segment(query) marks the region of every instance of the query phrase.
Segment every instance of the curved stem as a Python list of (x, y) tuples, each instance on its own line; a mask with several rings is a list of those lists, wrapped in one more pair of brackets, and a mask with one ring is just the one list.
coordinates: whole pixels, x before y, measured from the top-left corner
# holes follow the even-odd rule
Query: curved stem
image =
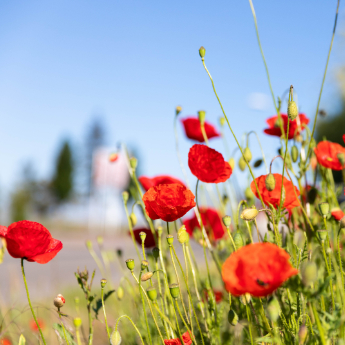
[(46, 345), (46, 342), (44, 337), (40, 326), (35, 315), (31, 302), (28, 289), (27, 283), (25, 275), (24, 266), (24, 258), (21, 258), (21, 268), (24, 282), (27, 295), (28, 302), (34, 319), (37, 326), (44, 345)]
[(120, 322), (120, 319), (124, 317), (128, 319), (131, 323), (137, 332), (143, 345), (145, 345), (145, 344), (139, 330), (134, 323), (130, 317), (126, 315), (121, 315), (123, 316), (120, 316), (117, 320), (115, 327), (115, 331), (117, 331), (119, 320)]

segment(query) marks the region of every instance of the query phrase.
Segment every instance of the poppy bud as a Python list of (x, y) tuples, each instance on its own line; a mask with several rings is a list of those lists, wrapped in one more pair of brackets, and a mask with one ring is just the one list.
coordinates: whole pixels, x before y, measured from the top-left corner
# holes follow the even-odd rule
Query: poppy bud
[(299, 134), (295, 136), (295, 141), (301, 143), (302, 143), (303, 139), (303, 136), (300, 134)]
[(175, 299), (177, 299), (179, 297), (180, 293), (180, 289), (178, 284), (174, 283), (175, 284), (170, 284), (169, 287), (171, 296)]
[(327, 230), (317, 230), (317, 234), (321, 242), (324, 242), (326, 240), (328, 232)]
[(92, 241), (91, 240), (87, 240), (86, 243), (87, 248), (88, 250), (92, 250), (93, 245), (92, 247)]
[(246, 167), (246, 163), (243, 157), (241, 156), (238, 163), (239, 167), (241, 171), (244, 171)]
[(130, 217), (130, 220), (133, 227), (137, 224), (137, 218), (135, 214), (133, 213), (131, 213), (129, 217)]
[(321, 202), (323, 203), (319, 203), (318, 208), (319, 206), (319, 210), (321, 214), (325, 219), (329, 213), (329, 204), (326, 202)]
[(199, 50), (199, 54), (202, 59), (204, 58), (206, 51), (204, 47), (202, 45)]
[(152, 278), (153, 274), (152, 272), (148, 272), (144, 274), (141, 276), (141, 281), (146, 281)]
[(158, 247), (154, 247), (152, 251), (153, 257), (157, 260), (159, 257), (160, 251)]
[(122, 194), (122, 197), (125, 204), (126, 204), (129, 198), (129, 193), (126, 191), (125, 190)]
[(181, 106), (177, 106), (175, 109), (176, 113), (176, 116), (180, 114), (179, 113), (182, 111), (182, 107)]
[(247, 200), (249, 200), (249, 201), (254, 199), (254, 195), (250, 187), (248, 187), (245, 189), (245, 193), (244, 193)]
[(298, 110), (297, 105), (295, 101), (289, 101), (288, 104), (288, 108), (287, 110), (288, 116), (291, 121), (295, 120), (298, 115)]
[(120, 345), (122, 341), (122, 340), (121, 336), (119, 332), (114, 330), (111, 335), (110, 340), (111, 345)]
[(299, 343), (300, 344), (304, 344), (305, 341), (307, 336), (308, 330), (306, 326), (305, 325), (301, 325), (298, 333)]
[(206, 115), (206, 112), (204, 111), (198, 111), (198, 115), (200, 123), (200, 124), (204, 124)]
[(293, 162), (295, 163), (297, 161), (298, 157), (298, 149), (296, 145), (293, 145), (291, 149), (291, 157)]
[(220, 117), (219, 119), (220, 125), (222, 128), (224, 126), (225, 122), (225, 118), (224, 117)]
[(338, 152), (337, 157), (343, 168), (344, 168), (345, 160), (345, 158), (344, 153), (339, 153)]
[(246, 147), (244, 150), (243, 154), (245, 159), (248, 161), (246, 162), (250, 162), (252, 158), (252, 154), (249, 148), (250, 147)]
[(158, 294), (157, 295), (157, 290), (153, 287), (151, 287), (146, 290), (146, 291), (149, 298), (153, 303), (157, 298)]
[(162, 233), (163, 233), (163, 229), (162, 226), (158, 226), (157, 229), (158, 236), (161, 237)]
[(279, 127), (280, 128), (283, 123), (282, 119), (278, 117), (276, 121), (275, 122), (274, 127)]
[(117, 249), (116, 252), (117, 254), (121, 259), (122, 255), (122, 250), (121, 249)]
[(129, 160), (131, 168), (134, 170), (135, 170), (137, 166), (137, 162), (138, 163), (136, 158), (135, 157), (131, 157)]
[(241, 233), (237, 231), (234, 236), (233, 239), (237, 250), (244, 246), (244, 243)]
[(173, 244), (174, 238), (172, 235), (169, 235), (166, 237), (168, 245), (171, 246)]
[(64, 306), (65, 302), (65, 301), (64, 297), (60, 294), (58, 294), (54, 300), (54, 304), (56, 308), (57, 307), (59, 309)]
[(147, 235), (146, 234), (145, 232), (141, 231), (139, 234), (140, 240), (141, 238), (142, 243), (144, 243)]
[(120, 302), (124, 296), (124, 289), (120, 286), (119, 286), (116, 292), (117, 296), (117, 298)]
[(260, 167), (263, 161), (263, 159), (258, 159), (254, 162), (253, 166), (256, 168)]
[(274, 190), (276, 185), (276, 181), (274, 175), (271, 173), (270, 173), (266, 176), (265, 181), (266, 188), (268, 191), (272, 191)]
[(101, 236), (97, 236), (97, 241), (99, 246), (102, 246), (104, 241), (103, 237)]
[(310, 140), (310, 145), (311, 149), (315, 148), (316, 146), (316, 142), (314, 138), (312, 137)]
[(238, 322), (238, 316), (234, 310), (232, 309), (230, 309), (228, 313), (228, 321), (232, 326), (236, 326)]
[(74, 300), (75, 304), (78, 305), (80, 301), (79, 297), (75, 297)]
[(275, 322), (278, 318), (281, 311), (280, 306), (278, 301), (274, 296), (269, 303), (267, 308), (268, 314), (270, 319)]
[(149, 263), (147, 260), (142, 260), (141, 263), (141, 269), (142, 271), (146, 269), (148, 267)]
[(82, 324), (82, 322), (81, 318), (77, 317), (73, 319), (73, 323), (75, 327), (75, 328), (79, 328)]
[(232, 170), (233, 170), (235, 166), (235, 162), (234, 158), (230, 158), (228, 162), (228, 163), (230, 166)]
[(241, 218), (242, 219), (246, 221), (250, 221), (254, 220), (257, 216), (259, 212), (255, 207), (251, 208), (248, 208), (243, 210), (240, 216)]
[(101, 285), (102, 290), (103, 289), (107, 283), (107, 280), (103, 278), (104, 279), (101, 279), (100, 283)]
[(126, 263), (127, 268), (131, 271), (133, 271), (134, 267), (135, 267), (135, 263), (133, 259), (128, 259), (125, 261)]
[(229, 216), (224, 216), (222, 219), (224, 226), (227, 226), (225, 227), (229, 228), (231, 224), (231, 217)]
[(310, 286), (312, 283), (316, 281), (317, 277), (317, 267), (315, 263), (316, 262), (308, 261), (303, 267), (301, 271), (302, 281), (305, 286)]
[(189, 235), (186, 230), (185, 226), (183, 226), (179, 229), (178, 234), (178, 240), (181, 244), (185, 243), (189, 241)]

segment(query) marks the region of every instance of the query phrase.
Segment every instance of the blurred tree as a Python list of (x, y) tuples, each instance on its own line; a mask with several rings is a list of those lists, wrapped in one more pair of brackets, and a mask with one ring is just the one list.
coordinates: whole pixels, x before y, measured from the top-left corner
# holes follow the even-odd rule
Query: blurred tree
[(57, 157), (55, 168), (55, 172), (51, 184), (52, 192), (58, 203), (64, 202), (69, 199), (73, 191), (73, 182), (74, 166), (71, 147), (69, 141), (66, 140), (62, 145), (61, 149)]

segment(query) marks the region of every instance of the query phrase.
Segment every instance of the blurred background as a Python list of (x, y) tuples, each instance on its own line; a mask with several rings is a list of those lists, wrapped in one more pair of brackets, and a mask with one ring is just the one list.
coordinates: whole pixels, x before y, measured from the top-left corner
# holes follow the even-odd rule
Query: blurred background
[[(43, 267), (28, 263), (28, 279), (50, 295), (52, 286), (64, 278), (73, 282), (75, 268), (95, 265), (85, 248), (85, 240), (101, 235), (108, 238), (106, 245), (110, 248), (121, 246), (126, 252), (129, 241), (120, 193), (130, 187), (126, 163), (119, 150), (120, 144), (125, 142), (131, 155), (138, 159), (138, 175), (169, 174), (183, 180), (175, 149), (173, 123), (177, 104), (183, 108), (179, 118), (197, 114), (198, 110), (206, 110), (206, 120), (218, 127), (221, 110), (212, 90), (210, 81), (202, 65), (198, 52), (202, 44), (206, 49), (205, 61), (214, 80), (220, 98), (235, 132), (240, 139), (244, 133), (254, 130), (258, 133), (268, 161), (277, 154), (279, 139), (264, 134), (265, 120), (275, 113), (257, 40), (249, 3), (245, 1), (177, 1), (172, 2), (150, 1), (46, 1), (38, 0), (18, 2), (3, 0), (0, 5), (0, 221), (4, 226), (23, 218), (41, 222), (64, 243), (64, 250), (50, 263)], [(313, 121), (334, 23), (336, 1), (308, 0), (302, 2), (297, 0), (285, 1), (254, 1), (262, 44), (276, 97), (286, 100), (288, 87), (293, 83), (300, 110)], [(321, 103), (317, 137), (344, 144), (341, 137), (345, 132), (344, 7), (341, 3), (336, 35)], [(18, 262), (7, 255), (0, 269), (0, 274), (18, 282), (18, 290), (10, 301), (14, 303), (23, 292)], [(182, 159), (186, 167), (189, 148), (195, 143), (185, 137), (182, 125), (178, 120), (178, 130)], [(228, 158), (220, 138), (212, 139), (212, 146)], [(242, 187), (248, 182), (248, 175), (235, 170), (235, 176)], [(262, 156), (253, 136), (250, 146), (254, 159)], [(231, 153), (237, 147), (229, 131), (224, 129)], [(2, 300), (6, 300), (11, 291), (1, 283), (0, 290)], [(109, 154), (119, 151), (119, 159), (114, 163), (109, 162)], [(51, 278), (44, 281), (35, 281), (37, 272)], [(256, 170), (257, 176), (265, 172), (263, 167)], [(195, 185), (195, 179), (190, 173), (189, 178)]]

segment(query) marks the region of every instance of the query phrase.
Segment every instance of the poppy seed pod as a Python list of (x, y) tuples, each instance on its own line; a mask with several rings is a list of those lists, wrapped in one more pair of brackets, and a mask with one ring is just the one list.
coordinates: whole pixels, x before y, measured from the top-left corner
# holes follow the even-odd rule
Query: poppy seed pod
[(126, 204), (129, 198), (129, 193), (126, 191), (125, 190), (122, 194), (122, 198), (125, 204)]
[(101, 279), (100, 283), (101, 285), (102, 290), (103, 289), (107, 283), (107, 280), (103, 278), (104, 279)]
[(220, 126), (223, 127), (225, 123), (225, 121), (226, 121), (224, 117), (220, 117), (219, 120)]
[(140, 238), (143, 244), (145, 242), (146, 236), (147, 236), (145, 232), (141, 231), (139, 234)]
[(246, 162), (250, 162), (252, 158), (252, 154), (249, 148), (250, 147), (246, 147), (244, 150), (243, 154), (245, 159), (248, 161)]
[(117, 298), (120, 302), (124, 296), (124, 289), (120, 286), (119, 286), (116, 292)]
[(234, 310), (232, 309), (230, 309), (228, 313), (228, 321), (232, 326), (236, 326), (238, 322), (238, 316)]
[(130, 217), (130, 220), (133, 227), (137, 224), (137, 218), (135, 214), (133, 213), (131, 213), (129, 217)]
[(157, 298), (158, 294), (157, 295), (157, 290), (153, 287), (151, 287), (146, 290), (146, 291), (149, 298), (153, 303)]
[(204, 124), (205, 122), (206, 112), (201, 110), (202, 111), (198, 111), (198, 116), (200, 123), (200, 124)]
[(199, 50), (199, 54), (202, 59), (204, 58), (206, 51), (204, 47), (202, 45)]
[(241, 171), (244, 171), (246, 167), (246, 163), (243, 157), (241, 156), (238, 163), (239, 167)]
[(227, 215), (222, 218), (222, 219), (224, 226), (227, 226), (225, 227), (229, 228), (231, 224), (231, 217)]
[(273, 297), (268, 304), (268, 305), (267, 309), (268, 313), (270, 319), (275, 322), (278, 318), (281, 311), (280, 306), (278, 300), (274, 297)]
[(142, 260), (141, 263), (141, 269), (142, 271), (146, 269), (148, 267), (149, 263), (147, 260)]
[(265, 180), (265, 184), (266, 188), (268, 191), (272, 191), (274, 190), (276, 185), (276, 181), (274, 175), (271, 173), (270, 173), (266, 176)]
[(319, 210), (321, 214), (324, 218), (329, 214), (329, 210), (330, 208), (328, 203), (326, 202), (321, 202), (323, 203), (319, 203), (318, 208), (319, 206)]
[(177, 106), (175, 109), (176, 113), (176, 116), (180, 114), (179, 113), (182, 111), (182, 107), (181, 106)]
[(305, 286), (309, 286), (317, 280), (317, 267), (315, 263), (316, 262), (308, 261), (304, 266), (301, 271), (302, 281)]
[(235, 162), (234, 158), (230, 158), (228, 162), (232, 170), (233, 170), (235, 166)]
[(237, 231), (234, 236), (233, 239), (237, 250), (244, 246), (244, 243), (241, 233)]
[(172, 235), (169, 235), (166, 237), (168, 245), (171, 246), (173, 244), (174, 238)]
[(65, 302), (65, 301), (64, 297), (60, 294), (58, 294), (54, 300), (54, 304), (56, 308), (57, 307), (59, 309), (64, 306)]
[(153, 274), (152, 272), (148, 272), (144, 274), (141, 276), (141, 281), (147, 281), (152, 278)]
[(110, 337), (110, 341), (111, 345), (120, 345), (122, 341), (122, 340), (121, 336), (119, 332), (114, 330), (111, 335)]
[(179, 297), (180, 293), (180, 289), (178, 284), (174, 283), (175, 284), (170, 284), (169, 287), (170, 293), (173, 298), (176, 299)]
[(255, 207), (251, 208), (250, 208), (243, 210), (240, 216), (241, 218), (242, 219), (246, 221), (250, 221), (254, 220), (257, 216), (259, 212)]
[(160, 251), (158, 247), (154, 247), (152, 251), (153, 258), (154, 257), (157, 261), (158, 257), (159, 259)]
[(128, 259), (125, 261), (126, 263), (127, 268), (131, 271), (134, 269), (135, 265), (134, 259)]
[(308, 330), (306, 326), (305, 325), (301, 325), (298, 333), (299, 343), (300, 344), (304, 344), (305, 341), (308, 333)]
[(293, 145), (291, 149), (291, 157), (293, 162), (295, 163), (297, 161), (298, 157), (298, 149), (296, 145)]
[(317, 234), (321, 242), (324, 242), (326, 240), (328, 232), (327, 230), (317, 230)]
[(81, 327), (82, 323), (82, 322), (81, 318), (77, 317), (73, 319), (73, 323), (75, 327), (76, 328), (77, 328)]
[(291, 121), (295, 120), (298, 115), (298, 110), (297, 105), (295, 101), (291, 101), (288, 103), (288, 107), (287, 111), (288, 117), (290, 120)]

